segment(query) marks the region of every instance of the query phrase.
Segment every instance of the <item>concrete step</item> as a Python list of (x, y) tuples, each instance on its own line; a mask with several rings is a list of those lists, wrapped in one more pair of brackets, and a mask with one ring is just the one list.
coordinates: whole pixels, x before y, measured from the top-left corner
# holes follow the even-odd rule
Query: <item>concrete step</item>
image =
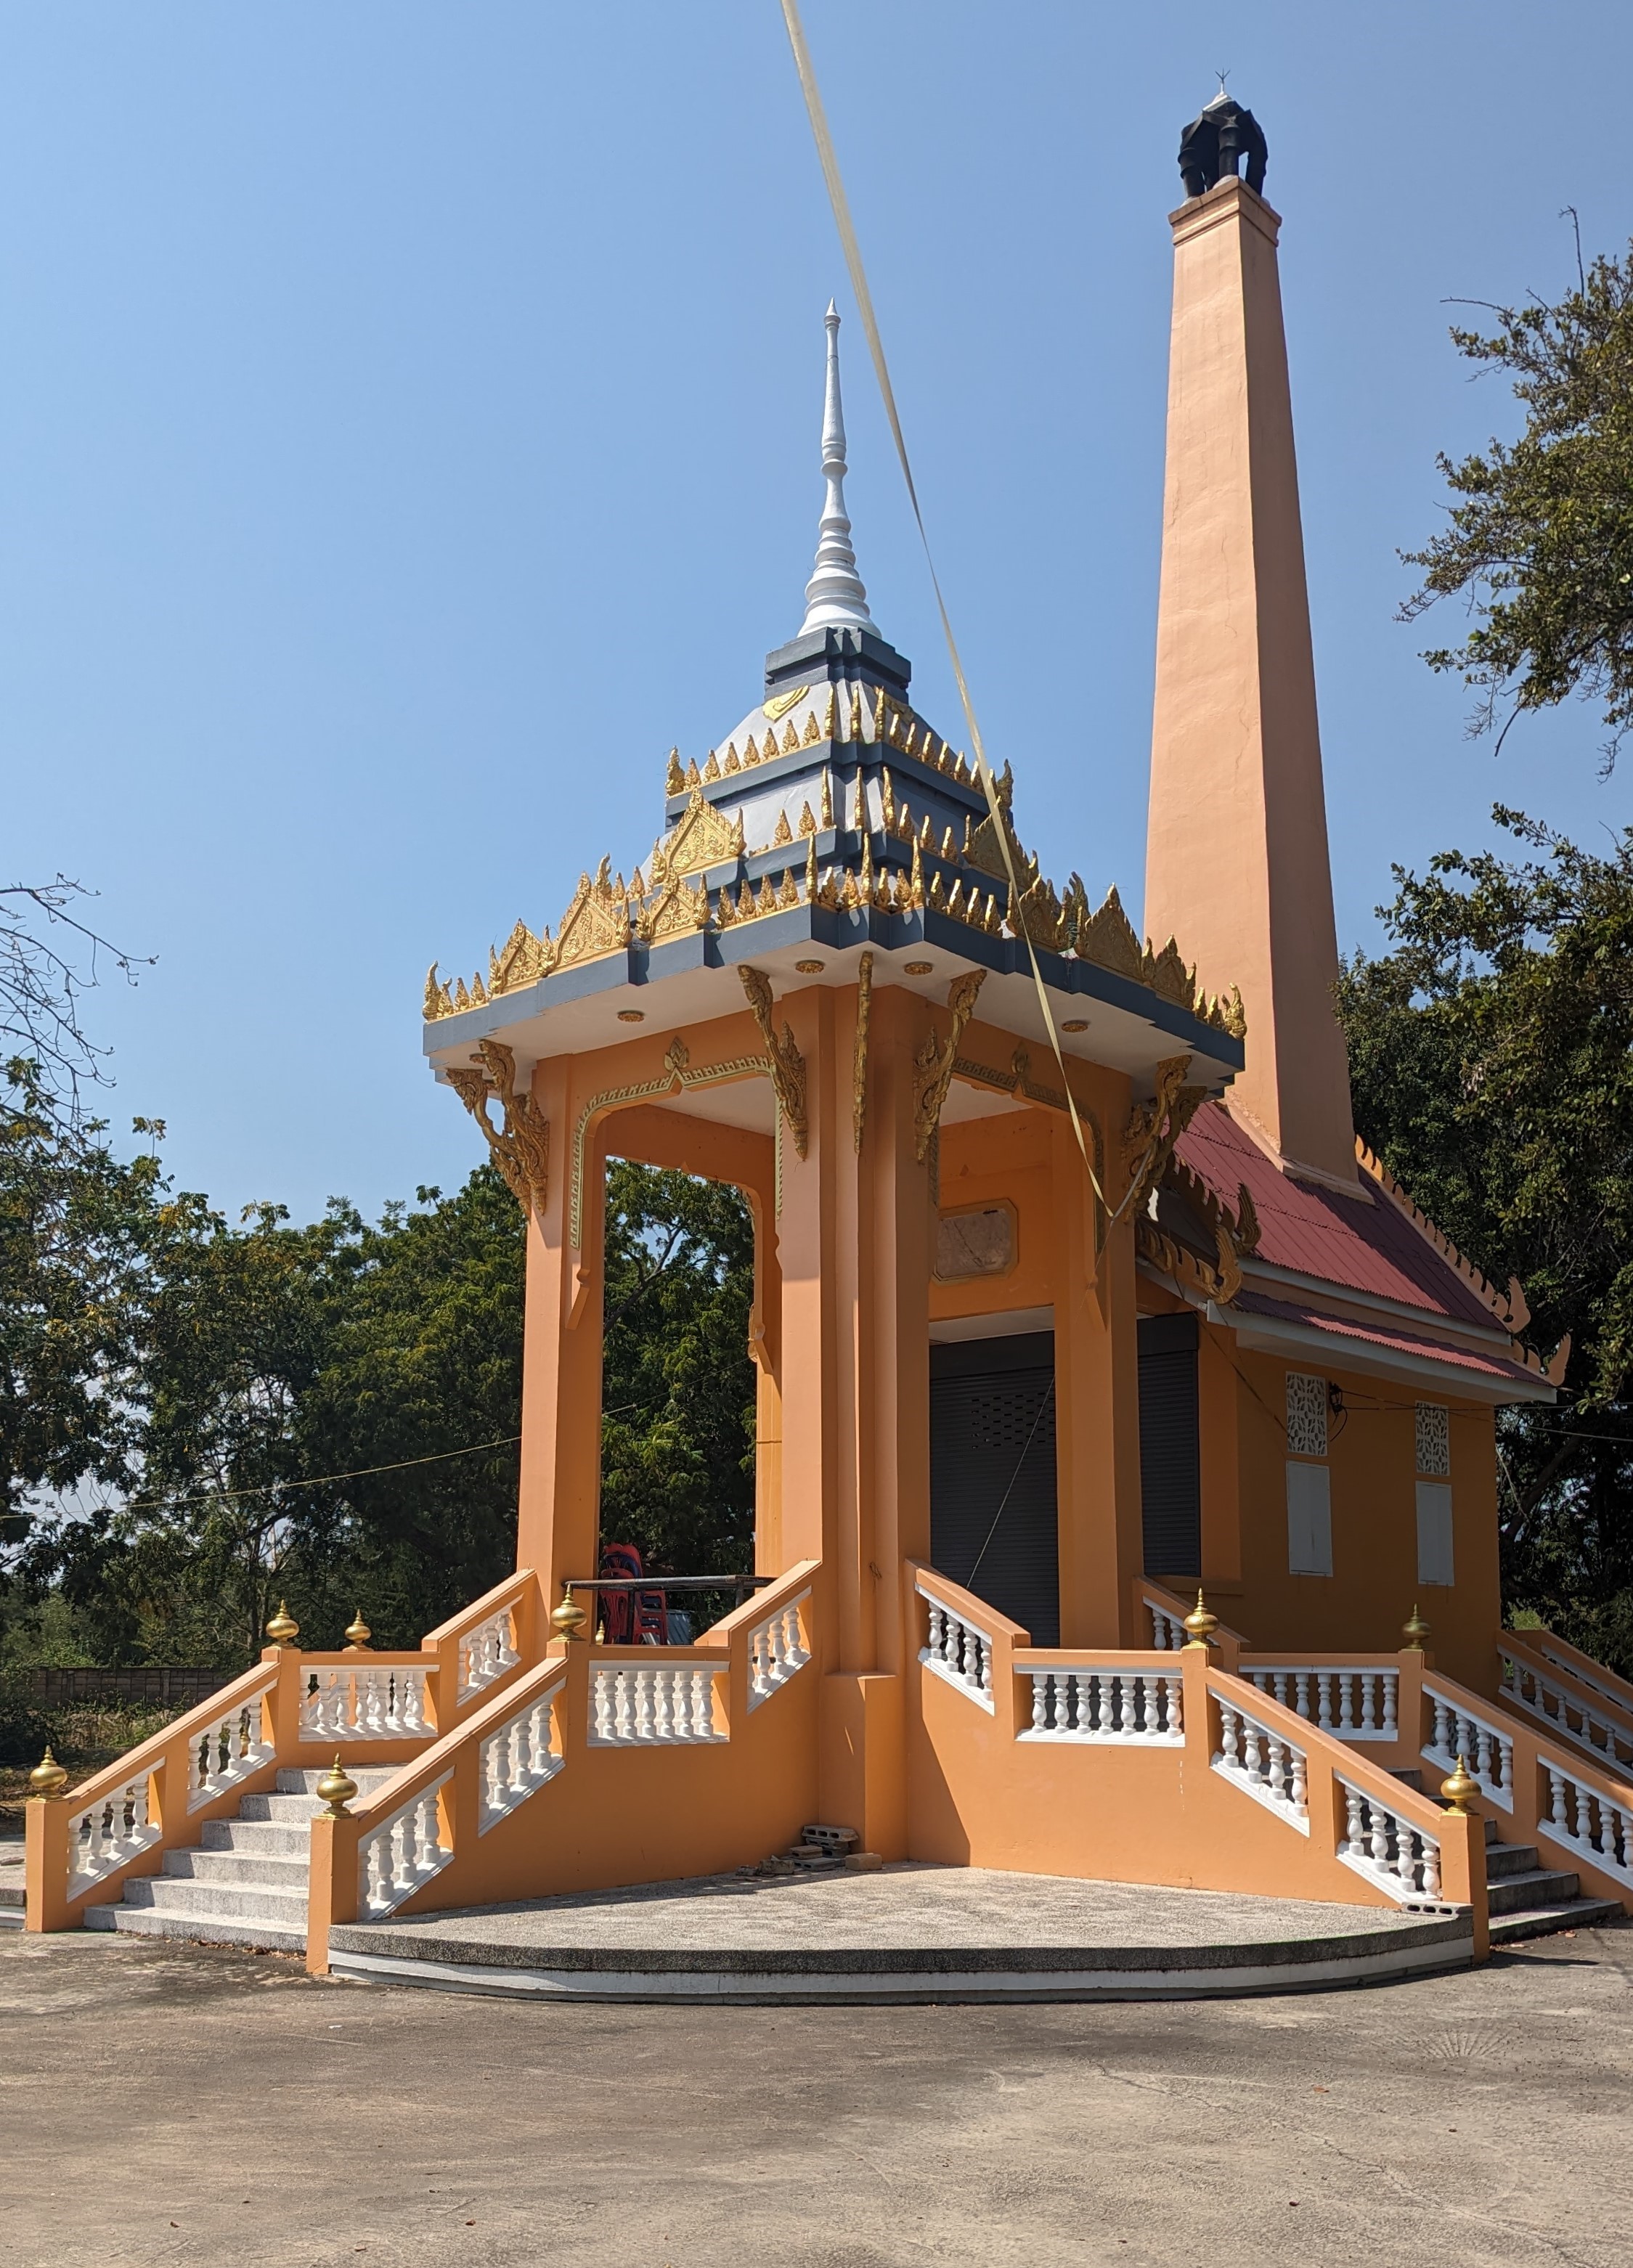
[(257, 1919), (224, 1920), (217, 1914), (182, 1908), (154, 1908), (127, 1904), (88, 1907), (84, 1917), (85, 1928), (189, 1941), (228, 1945), (255, 1950), (303, 1954), (306, 1948), (304, 1908), (299, 1929)]
[(125, 1883), (123, 1907), (203, 1915), (226, 1926), (236, 1921), (272, 1923), (304, 1933), (307, 1904), (306, 1884), (288, 1889), (219, 1883), (165, 1874), (133, 1879)]
[(308, 1860), (311, 1827), (307, 1820), (295, 1822), (252, 1822), (231, 1819), (208, 1822), (203, 1825), (201, 1847), (204, 1852), (233, 1852), (262, 1857), (298, 1859), (304, 1866)]
[(24, 1925), (26, 1900), (22, 1843), (9, 1837), (0, 1844), (0, 1930), (21, 1928)]
[[(310, 1770), (282, 1769), (277, 1773), (276, 1792), (281, 1794), (315, 1795), (318, 1781), (323, 1777), (328, 1765)], [(366, 1796), (393, 1776), (399, 1766), (366, 1768), (352, 1764), (346, 1765), (347, 1776), (356, 1783), (360, 1796)]]
[(166, 1876), (222, 1885), (261, 1886), (305, 1896), (310, 1880), (307, 1856), (250, 1854), (237, 1851), (181, 1849), (166, 1852), (163, 1871)]
[(1579, 1878), (1575, 1872), (1539, 1868), (1491, 1882), (1489, 1889), (1489, 1906), (1492, 1917), (1533, 1911), (1563, 1905), (1578, 1899), (1580, 1890)]
[(1536, 1846), (1526, 1846), (1488, 1842), (1486, 1859), (1489, 1881), (1537, 1871), (1541, 1864), (1540, 1853)]
[(1492, 1945), (1505, 1945), (1533, 1938), (1571, 1930), (1606, 1927), (1628, 1919), (1619, 1901), (1578, 1897), (1555, 1904), (1491, 1917), (1489, 1934)]

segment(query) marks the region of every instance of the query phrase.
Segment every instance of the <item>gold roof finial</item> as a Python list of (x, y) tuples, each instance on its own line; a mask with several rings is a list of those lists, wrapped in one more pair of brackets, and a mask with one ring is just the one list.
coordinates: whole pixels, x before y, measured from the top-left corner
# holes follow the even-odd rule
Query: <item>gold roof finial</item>
[(1406, 1642), (1404, 1650), (1423, 1652), (1429, 1637), (1431, 1633), (1431, 1626), (1422, 1618), (1418, 1604), (1415, 1602), (1410, 1618), (1402, 1627), (1402, 1636)]
[(366, 1650), (372, 1637), (372, 1631), (365, 1621), (358, 1608), (355, 1612), (352, 1624), (347, 1627), (344, 1635), (349, 1646), (358, 1650)]
[(358, 1792), (357, 1783), (350, 1778), (343, 1767), (340, 1754), (336, 1752), (332, 1764), (317, 1780), (314, 1793), (327, 1806), (324, 1815), (333, 1818), (346, 1817), (346, 1806)]

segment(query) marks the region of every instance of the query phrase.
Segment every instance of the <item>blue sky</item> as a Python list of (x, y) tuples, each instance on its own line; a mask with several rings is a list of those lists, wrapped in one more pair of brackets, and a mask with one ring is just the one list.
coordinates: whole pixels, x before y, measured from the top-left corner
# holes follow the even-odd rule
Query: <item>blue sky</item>
[[(229, 9), (212, 0), (0, 4), (0, 703), (9, 879), (66, 871), (99, 889), (98, 919), (158, 967), (92, 999), (92, 1025), (115, 1048), (110, 1116), (162, 1116), (178, 1178), (230, 1207), (269, 1197), (307, 1214), (339, 1192), (366, 1206), (460, 1179), (478, 1153), (465, 1115), (421, 1064), (417, 1010), (426, 963), (469, 972), (519, 915), (555, 923), (582, 865), (643, 856), (659, 827), (665, 751), (702, 755), (756, 697), (763, 652), (794, 631), (816, 532), (823, 306), (848, 298), (775, 0), (565, 8), (545, 0), (303, 0)], [(1392, 620), (1410, 578), (1394, 556), (1437, 524), (1437, 448), (1459, 453), (1512, 423), (1501, 385), (1470, 379), (1445, 341), (1448, 295), (1498, 301), (1563, 289), (1574, 271), (1566, 202), (1592, 248), (1624, 247), (1633, 225), (1623, 155), (1629, 41), (1626, 5), (1414, 3), (1096, 9), (1078, 0), (806, 0), (806, 20), (865, 246), (941, 568), (994, 761), (1014, 762), (1021, 830), (1051, 871), (1139, 899), (1160, 510), (1169, 258), (1178, 133), (1225, 68), (1267, 129), (1292, 363), (1341, 942), (1371, 942), (1391, 864), (1488, 840), (1496, 796), (1581, 833), (1622, 822), (1627, 775), (1599, 782), (1595, 717), (1582, 710), (1518, 728), (1500, 759), (1462, 736), (1467, 698), (1415, 659), (1426, 637)], [(853, 320), (846, 328), (855, 541), (880, 628), (914, 660), (919, 705), (961, 740), (922, 564)]]

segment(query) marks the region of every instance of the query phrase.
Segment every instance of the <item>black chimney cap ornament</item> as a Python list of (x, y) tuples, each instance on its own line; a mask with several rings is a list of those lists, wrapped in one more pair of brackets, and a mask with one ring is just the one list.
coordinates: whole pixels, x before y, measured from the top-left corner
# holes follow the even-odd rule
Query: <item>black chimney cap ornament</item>
[(1183, 132), (1178, 159), (1187, 197), (1201, 196), (1226, 177), (1238, 177), (1240, 160), (1245, 157), (1245, 182), (1257, 194), (1262, 194), (1267, 158), (1267, 138), (1252, 113), (1230, 96), (1222, 85), (1219, 93)]

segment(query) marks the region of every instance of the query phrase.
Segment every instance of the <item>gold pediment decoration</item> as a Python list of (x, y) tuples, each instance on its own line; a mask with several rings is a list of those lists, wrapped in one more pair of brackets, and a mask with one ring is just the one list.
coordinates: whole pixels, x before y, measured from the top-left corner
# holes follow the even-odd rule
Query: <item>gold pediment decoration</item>
[(1074, 873), (1068, 893), (1068, 908), (1076, 915), (1075, 949), (1078, 958), (1086, 960), (1133, 981), (1142, 981), (1143, 959), (1140, 941), (1124, 910), (1116, 886), (1112, 887), (1100, 908), (1090, 916), (1087, 909), (1086, 894), (1080, 877)]
[(743, 856), (745, 841), (741, 814), (733, 820), (706, 799), (699, 784), (692, 792), (690, 802), (672, 829), (654, 851), (652, 865), (654, 885), (673, 876), (691, 875)]
[(768, 697), (763, 703), (763, 712), (768, 720), (773, 724), (778, 722), (802, 701), (810, 692), (810, 687), (805, 683), (786, 693)]
[[(514, 1051), (500, 1042), (484, 1040), (477, 1044), (483, 1067), (458, 1067), (448, 1070), (447, 1079), (481, 1129), (493, 1161), (524, 1211), (542, 1211), (548, 1188), (549, 1126), (528, 1092), (516, 1090)], [(489, 1116), (489, 1101), (497, 1095), (502, 1108), (502, 1126), (496, 1128)]]
[(488, 990), (491, 997), (503, 994), (532, 983), (547, 975), (556, 964), (557, 952), (550, 939), (548, 928), (536, 937), (523, 922), (518, 919), (503, 950), (497, 954), (491, 950)]
[(627, 947), (632, 933), (628, 891), (620, 875), (615, 881), (610, 872), (610, 859), (604, 857), (594, 880), (585, 873), (561, 922), (556, 945), (556, 966), (564, 968)]

